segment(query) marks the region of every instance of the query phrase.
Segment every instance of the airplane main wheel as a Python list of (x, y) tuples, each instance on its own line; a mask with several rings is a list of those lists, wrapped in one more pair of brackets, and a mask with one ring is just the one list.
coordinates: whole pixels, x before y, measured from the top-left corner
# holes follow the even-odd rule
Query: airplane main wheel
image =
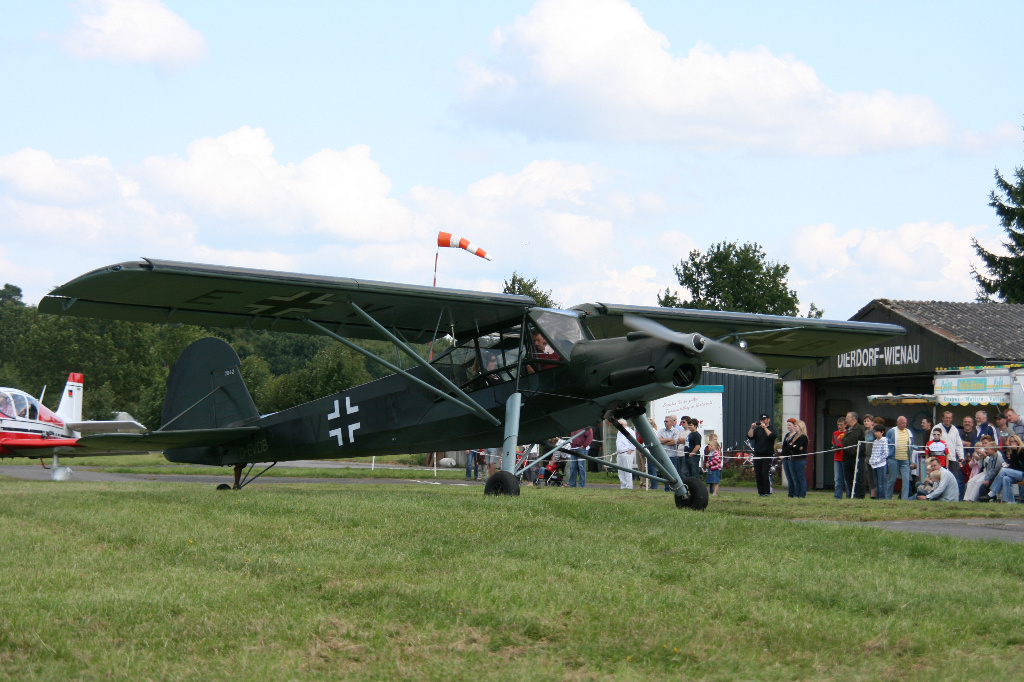
[(489, 477), (485, 484), (484, 491), (485, 495), (513, 495), (518, 496), (520, 493), (520, 482), (515, 476), (508, 472), (504, 471), (500, 471)]
[(689, 497), (675, 496), (675, 501), (677, 508), (688, 508), (696, 510), (704, 510), (708, 506), (709, 498), (708, 491), (703, 481), (698, 477), (687, 477), (682, 480), (689, 492)]
[(231, 490), (231, 485), (223, 483), (216, 486), (216, 490), (220, 491), (223, 490)]

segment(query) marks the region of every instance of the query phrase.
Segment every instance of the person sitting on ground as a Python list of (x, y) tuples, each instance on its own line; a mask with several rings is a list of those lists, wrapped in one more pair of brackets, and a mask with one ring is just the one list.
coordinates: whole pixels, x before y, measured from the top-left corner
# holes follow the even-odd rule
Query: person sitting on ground
[(1013, 493), (1013, 484), (1018, 484), (1024, 482), (1024, 444), (1019, 437), (1012, 433), (1006, 437), (1005, 454), (1006, 461), (992, 483), (988, 495), (989, 499), (995, 499), (1007, 503), (1017, 503)]
[(928, 441), (925, 446), (926, 452), (926, 456), (936, 458), (942, 467), (946, 466), (947, 459), (949, 455), (949, 447), (942, 439), (943, 433), (938, 426), (932, 432), (931, 440)]
[(935, 483), (930, 477), (930, 472), (939, 468), (937, 461), (930, 457), (923, 460), (923, 465), (925, 472), (921, 481), (918, 482), (916, 489), (915, 497), (918, 496), (926, 495), (933, 490)]
[(939, 466), (937, 458), (931, 458), (928, 463), (929, 465), (929, 476), (933, 483), (933, 489), (926, 495), (918, 495), (917, 500), (937, 500), (955, 502), (959, 501), (959, 487), (956, 479), (952, 473), (944, 466)]
[(980, 489), (984, 481), (983, 470), (985, 462), (989, 455), (987, 447), (979, 441), (970, 457), (969, 468), (971, 474), (965, 486), (965, 490), (964, 501), (969, 501), (974, 502), (979, 501), (979, 497)]
[(967, 466), (970, 475), (964, 488), (964, 502), (978, 502), (978, 489), (984, 479), (981, 475), (981, 471), (985, 464), (985, 459), (986, 455), (984, 447), (977, 446), (972, 454)]
[(1006, 461), (1002, 453), (997, 448), (993, 439), (986, 435), (982, 437), (977, 447), (985, 449), (986, 457), (980, 476), (983, 480), (979, 488), (979, 499), (983, 499), (987, 501), (990, 490), (995, 478), (1004, 467)]

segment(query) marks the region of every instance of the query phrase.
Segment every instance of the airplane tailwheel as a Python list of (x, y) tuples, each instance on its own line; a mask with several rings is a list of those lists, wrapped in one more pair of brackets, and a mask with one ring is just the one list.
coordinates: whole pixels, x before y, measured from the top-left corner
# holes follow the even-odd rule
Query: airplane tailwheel
[(682, 480), (689, 492), (689, 497), (675, 496), (675, 501), (677, 508), (688, 508), (696, 510), (704, 510), (708, 506), (709, 498), (707, 489), (703, 481), (698, 477), (687, 477)]
[(489, 477), (486, 481), (484, 491), (485, 495), (513, 495), (518, 496), (520, 493), (520, 481), (512, 474), (505, 471), (500, 471)]
[(216, 486), (216, 490), (220, 491), (223, 490), (231, 490), (232, 486), (228, 484), (224, 483), (223, 483)]

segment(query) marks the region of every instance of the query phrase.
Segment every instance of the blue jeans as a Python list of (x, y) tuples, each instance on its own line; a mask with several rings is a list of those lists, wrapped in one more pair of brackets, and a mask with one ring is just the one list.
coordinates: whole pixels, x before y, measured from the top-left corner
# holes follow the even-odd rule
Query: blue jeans
[(479, 470), (479, 466), (477, 463), (477, 455), (478, 451), (471, 450), (467, 452), (466, 467), (466, 478), (468, 481), (471, 477), (471, 470), (472, 472), (472, 478), (474, 479), (478, 478)]
[[(667, 477), (655, 463), (653, 457), (647, 457), (647, 472), (652, 475), (659, 475), (666, 479)], [(652, 480), (651, 483), (651, 490), (657, 490), (657, 482)], [(664, 490), (669, 491), (670, 489), (666, 482)], [(674, 449), (666, 448), (666, 452), (674, 452)], [(674, 461), (674, 458), (670, 454), (669, 459)]]
[(843, 499), (844, 492), (848, 498), (849, 496), (849, 489), (844, 480), (844, 466), (842, 460), (838, 461), (834, 461), (834, 495), (835, 499)]
[(963, 478), (963, 474), (960, 468), (959, 462), (948, 461), (948, 467), (950, 471), (954, 476), (957, 482), (959, 490), (959, 501), (963, 501), (965, 490), (965, 482)]
[[(671, 463), (676, 470), (670, 474), (682, 478), (683, 465), (681, 461), (683, 458), (678, 456), (670, 457)], [(670, 490), (667, 484), (665, 490)]]
[(788, 496), (791, 497), (801, 498), (806, 497), (807, 486), (805, 472), (806, 461), (794, 461), (788, 458), (783, 460), (783, 467), (788, 483)]
[(573, 454), (570, 461), (569, 472), (569, 487), (577, 487), (577, 477), (579, 481), (579, 487), (585, 487), (586, 483), (586, 470), (587, 460)]
[(887, 460), (886, 463), (887, 485), (884, 491), (879, 491), (879, 498), (892, 499), (894, 492), (895, 484), (897, 476), (896, 473), (896, 461), (894, 456), (890, 456)]
[(901, 499), (906, 500), (910, 500), (910, 465), (909, 460), (904, 460), (888, 459), (888, 492), (887, 499), (892, 499), (896, 479), (900, 478), (902, 482)]
[(990, 487), (990, 494), (994, 497), (998, 497), (1001, 493), (1003, 502), (1016, 503), (1013, 493), (1012, 484), (1024, 482), (1024, 472), (1007, 467), (1000, 470), (993, 481)]
[(876, 491), (876, 495), (877, 499), (885, 499), (885, 492), (887, 489), (887, 464), (883, 464), (882, 466), (876, 467), (872, 467), (872, 471), (874, 476)]
[(699, 455), (687, 455), (679, 458), (682, 462), (682, 470), (680, 470), (680, 475), (684, 477), (700, 477), (699, 460)]

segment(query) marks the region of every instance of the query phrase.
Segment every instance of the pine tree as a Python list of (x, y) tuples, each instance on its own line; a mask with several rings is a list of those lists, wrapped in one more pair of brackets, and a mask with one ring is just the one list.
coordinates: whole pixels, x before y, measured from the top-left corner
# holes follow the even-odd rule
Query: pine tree
[(972, 267), (972, 274), (979, 287), (978, 300), (989, 301), (994, 297), (1008, 303), (1024, 303), (1024, 167), (1017, 167), (1014, 172), (1016, 183), (1008, 182), (997, 169), (995, 173), (996, 187), (990, 194), (989, 205), (995, 209), (1002, 226), (1007, 231), (1008, 239), (1002, 243), (1010, 255), (998, 255), (984, 249), (976, 238), (972, 238), (972, 244), (984, 264), (985, 273), (979, 272), (976, 267)]

